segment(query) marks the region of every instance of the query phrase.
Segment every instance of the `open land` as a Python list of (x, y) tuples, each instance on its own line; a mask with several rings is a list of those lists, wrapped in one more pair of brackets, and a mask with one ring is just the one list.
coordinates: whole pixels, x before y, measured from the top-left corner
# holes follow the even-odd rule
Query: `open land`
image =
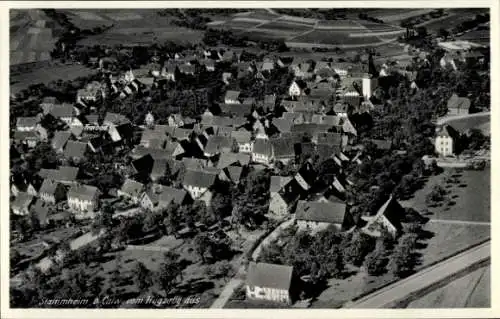
[(486, 266), (470, 273), (410, 303), (406, 308), (470, 308), (468, 307), (486, 308), (491, 306), (490, 296), (491, 266)]

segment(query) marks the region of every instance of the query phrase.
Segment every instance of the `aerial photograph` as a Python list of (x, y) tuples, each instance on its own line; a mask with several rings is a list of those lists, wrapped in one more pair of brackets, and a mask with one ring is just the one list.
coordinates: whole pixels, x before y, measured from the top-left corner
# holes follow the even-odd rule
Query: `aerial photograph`
[(79, 9), (69, 8), (9, 9), (9, 112), (10, 194), (9, 213), (9, 308), (217, 309), (286, 308), (290, 309), (491, 308), (490, 148), (490, 8), (179, 8)]

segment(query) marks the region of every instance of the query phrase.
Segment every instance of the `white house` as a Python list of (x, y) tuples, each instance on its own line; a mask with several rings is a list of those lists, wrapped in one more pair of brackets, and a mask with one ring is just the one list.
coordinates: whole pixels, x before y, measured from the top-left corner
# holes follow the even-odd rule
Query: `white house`
[(273, 160), (273, 152), (272, 145), (268, 139), (258, 138), (254, 142), (253, 146), (252, 155), (252, 161), (263, 164), (269, 165)]
[(256, 299), (265, 300), (283, 303), (290, 305), (292, 302), (292, 293), (291, 293), (293, 277), (293, 267), (281, 265), (265, 263), (260, 263), (250, 262), (248, 269), (248, 273), (246, 285), (246, 294), (249, 299)]
[(378, 86), (378, 79), (374, 78), (373, 78), (369, 75), (363, 77), (362, 82), (362, 93), (365, 99), (369, 99), (373, 94), (373, 93)]
[(305, 91), (306, 87), (299, 82), (293, 80), (288, 90), (288, 92), (289, 96), (293, 97), (305, 95)]
[(76, 212), (92, 212), (96, 210), (98, 206), (99, 191), (96, 187), (87, 185), (76, 185), (71, 187), (67, 194), (68, 202), (69, 207)]
[(459, 134), (454, 128), (449, 125), (446, 125), (440, 129), (436, 134), (435, 141), (435, 151), (440, 155), (444, 157), (453, 155), (456, 147), (456, 142), (459, 136)]

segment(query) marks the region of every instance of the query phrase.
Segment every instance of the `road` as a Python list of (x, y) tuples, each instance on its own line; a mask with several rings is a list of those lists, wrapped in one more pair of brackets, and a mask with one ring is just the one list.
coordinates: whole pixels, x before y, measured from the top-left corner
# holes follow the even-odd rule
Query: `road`
[(263, 239), (259, 245), (257, 246), (252, 254), (252, 259), (255, 261), (258, 257), (261, 251), (263, 246), (268, 245), (272, 240), (276, 239), (283, 229), (289, 226), (293, 223), (294, 219), (292, 215), (290, 219), (283, 222), (274, 229), (267, 237)]
[(491, 249), (491, 244), (489, 240), (488, 242), (481, 244), (455, 256), (447, 259), (435, 265), (425, 269), (413, 275), (381, 289), (354, 302), (344, 305), (344, 308), (367, 308), (372, 309), (385, 308), (389, 308), (399, 302), (403, 301), (412, 295), (428, 288), (436, 284), (449, 280), (451, 276), (465, 270), (470, 267), (479, 263), (490, 259)]
[(454, 224), (476, 225), (485, 225), (489, 226), (492, 224), (489, 222), (479, 222), (471, 221), (453, 220), (434, 219), (430, 219), (429, 222), (435, 223)]
[[(245, 275), (245, 266), (241, 265), (238, 270), (235, 276), (227, 283), (218, 297), (213, 303), (210, 308), (218, 309), (222, 309), (225, 305), (233, 293), (236, 288), (244, 281), (242, 279)], [(254, 250), (252, 254), (252, 259), (256, 260), (263, 246), (268, 244), (271, 241), (277, 237), (281, 230), (289, 226), (293, 221), (293, 215), (291, 218), (285, 221), (280, 224), (265, 238), (261, 242)]]
[[(76, 238), (69, 243), (71, 250), (76, 250), (96, 240), (106, 232), (102, 231), (99, 234), (95, 235), (90, 232), (86, 233), (81, 236), (77, 238)], [(43, 257), (37, 265), (42, 271), (46, 271), (47, 270), (52, 266), (52, 262), (51, 258), (47, 257)]]
[(479, 113), (475, 113), (462, 115), (446, 116), (442, 117), (437, 119), (436, 124), (437, 125), (442, 125), (450, 121), (468, 118), (479, 117), (490, 117), (491, 113), (489, 112), (481, 112)]

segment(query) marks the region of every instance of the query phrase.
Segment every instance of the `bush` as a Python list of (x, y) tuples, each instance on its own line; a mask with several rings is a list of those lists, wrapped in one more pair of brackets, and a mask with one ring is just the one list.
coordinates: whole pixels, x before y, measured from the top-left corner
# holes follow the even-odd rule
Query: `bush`
[(364, 264), (366, 270), (369, 275), (379, 275), (385, 273), (386, 269), (387, 261), (387, 252), (383, 240), (378, 240), (375, 249), (366, 256)]

